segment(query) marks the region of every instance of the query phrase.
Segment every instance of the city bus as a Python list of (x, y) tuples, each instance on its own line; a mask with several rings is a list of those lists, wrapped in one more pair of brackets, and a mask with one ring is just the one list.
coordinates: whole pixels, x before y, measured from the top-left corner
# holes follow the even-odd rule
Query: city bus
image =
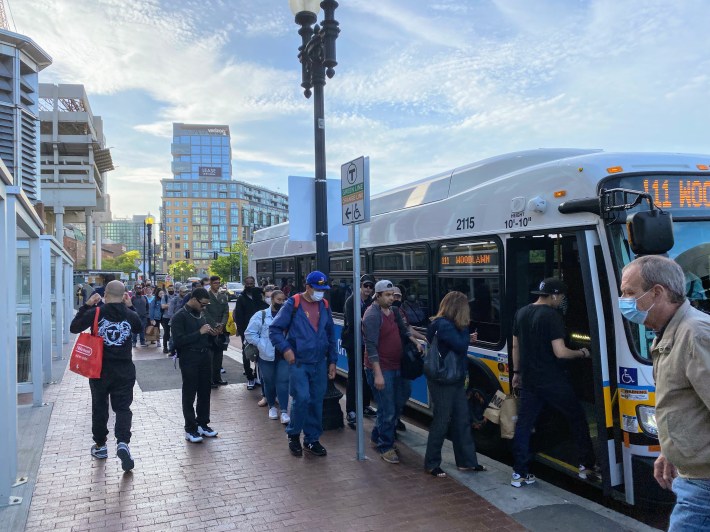
[[(471, 330), (478, 330), (478, 341), (469, 347), (469, 375), (467, 383), (472, 413), (498, 390), (510, 394), (511, 326), (515, 311), (535, 299), (531, 294), (543, 278), (554, 276), (563, 279), (570, 289), (563, 315), (567, 333), (566, 343), (571, 349), (589, 348), (592, 359), (564, 361), (568, 375), (585, 410), (601, 470), (601, 479), (581, 480), (598, 486), (604, 494), (636, 505), (643, 502), (670, 503), (672, 495), (658, 487), (652, 476), (653, 462), (659, 451), (654, 405), (655, 391), (649, 348), (654, 332), (622, 319), (617, 307), (622, 268), (637, 256), (627, 234), (627, 217), (650, 207), (639, 201), (625, 203), (613, 190), (638, 191), (652, 200), (652, 207), (672, 216), (674, 241), (667, 254), (683, 267), (688, 281), (688, 295), (693, 305), (707, 312), (710, 283), (710, 155), (658, 153), (608, 153), (601, 150), (569, 149), (540, 149), (502, 155), (464, 166), (371, 197), (371, 222), (361, 225), (360, 270), (397, 283), (404, 295), (404, 309), (412, 326), (424, 330), (446, 292), (456, 289), (468, 295), (471, 312)], [(295, 287), (302, 290), (304, 277), (315, 267), (315, 243), (289, 241), (288, 222), (256, 231), (250, 249), (250, 271), (255, 277), (273, 279), (278, 286), (292, 279)], [(533, 441), (537, 460), (576, 477), (575, 448), (565, 421), (553, 411), (542, 413)], [(338, 328), (342, 326), (342, 306), (354, 283), (351, 242), (329, 244), (331, 289), (329, 297)], [(480, 450), (501, 445), (497, 425), (477, 423), (473, 433)], [(414, 381), (409, 405), (425, 412), (431, 407), (424, 377)], [(341, 348), (338, 367), (340, 374), (347, 374), (346, 354)]]

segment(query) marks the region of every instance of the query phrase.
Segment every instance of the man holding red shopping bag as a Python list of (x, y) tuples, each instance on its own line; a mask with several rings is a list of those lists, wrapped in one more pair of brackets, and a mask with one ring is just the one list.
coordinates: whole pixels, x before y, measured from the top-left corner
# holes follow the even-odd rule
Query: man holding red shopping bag
[[(116, 416), (115, 425), (115, 434), (117, 442), (117, 455), (121, 460), (123, 471), (133, 470), (134, 464), (129, 448), (132, 417), (131, 407), (136, 374), (132, 358), (132, 335), (141, 331), (143, 327), (141, 320), (132, 309), (132, 304), (121, 281), (113, 280), (105, 286), (104, 303), (99, 309), (98, 322), (98, 334), (103, 340), (103, 361), (100, 378), (89, 379), (92, 398), (92, 431), (95, 444), (91, 447), (91, 455), (98, 459), (106, 459), (108, 455), (106, 443), (108, 434), (109, 398)], [(95, 292), (78, 311), (69, 327), (72, 333), (79, 333), (93, 326), (96, 313), (96, 306), (101, 300), (101, 296)]]

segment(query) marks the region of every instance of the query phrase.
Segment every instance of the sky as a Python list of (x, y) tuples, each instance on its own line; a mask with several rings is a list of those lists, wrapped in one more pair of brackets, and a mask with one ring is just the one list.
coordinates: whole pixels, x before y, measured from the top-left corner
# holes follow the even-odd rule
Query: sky
[[(362, 155), (369, 156), (372, 194), (485, 158), (519, 150), (556, 147), (599, 148), (609, 151), (658, 151), (710, 153), (708, 126), (710, 122), (710, 1), (698, 0), (341, 0), (334, 17), (340, 22), (336, 74), (325, 86), (326, 155), (328, 178), (340, 178), (340, 165)], [(94, 114), (101, 115), (116, 169), (108, 175), (113, 217), (159, 211), (161, 179), (170, 178), (172, 122), (229, 124), (232, 136), (233, 178), (287, 193), (288, 175), (314, 175), (313, 102), (303, 97), (297, 51), (301, 38), (286, 0), (8, 0), (16, 31), (31, 38), (53, 58), (53, 64), (40, 74), (41, 83), (83, 83)]]

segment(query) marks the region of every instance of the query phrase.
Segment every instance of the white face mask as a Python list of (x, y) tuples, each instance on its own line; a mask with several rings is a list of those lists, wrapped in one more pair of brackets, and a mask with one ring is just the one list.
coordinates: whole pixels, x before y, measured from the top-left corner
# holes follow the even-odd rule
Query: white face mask
[(265, 303), (269, 305), (271, 305), (272, 298), (270, 297), (265, 297)]
[(325, 293), (324, 291), (314, 291), (312, 296), (313, 300), (317, 302), (321, 301), (324, 297)]

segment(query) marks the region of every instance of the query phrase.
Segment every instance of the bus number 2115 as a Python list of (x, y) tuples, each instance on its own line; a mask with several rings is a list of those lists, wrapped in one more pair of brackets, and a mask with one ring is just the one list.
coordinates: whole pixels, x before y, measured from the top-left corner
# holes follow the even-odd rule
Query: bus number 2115
[(466, 218), (460, 218), (456, 220), (456, 229), (457, 231), (474, 229), (475, 225), (475, 221), (474, 216), (471, 216)]

